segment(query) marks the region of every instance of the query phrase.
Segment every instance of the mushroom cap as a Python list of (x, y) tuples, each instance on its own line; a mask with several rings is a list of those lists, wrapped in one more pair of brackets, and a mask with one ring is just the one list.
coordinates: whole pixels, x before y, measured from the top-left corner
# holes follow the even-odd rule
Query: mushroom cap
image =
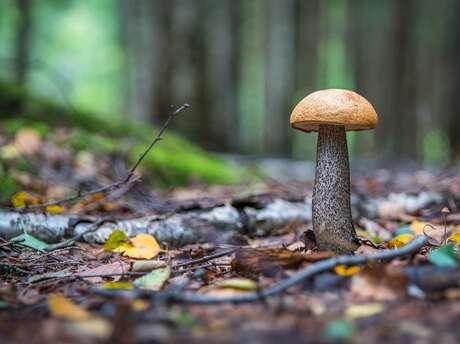
[(378, 115), (372, 105), (363, 97), (353, 91), (340, 89), (327, 89), (314, 92), (302, 99), (296, 106), (292, 112), (290, 119), (290, 123), (292, 127), (307, 132), (318, 131), (320, 125), (337, 125), (344, 126), (346, 131), (363, 130), (372, 129), (376, 127), (378, 119)]

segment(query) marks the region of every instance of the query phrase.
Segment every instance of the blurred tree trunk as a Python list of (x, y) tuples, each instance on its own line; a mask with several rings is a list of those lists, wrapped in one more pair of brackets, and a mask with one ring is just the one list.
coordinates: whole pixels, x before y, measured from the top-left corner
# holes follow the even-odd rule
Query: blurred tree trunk
[(235, 151), (238, 147), (237, 138), (238, 122), (238, 96), (239, 64), (238, 53), (240, 38), (239, 7), (238, 1), (232, 0), (221, 0), (217, 2), (213, 0), (206, 0), (206, 14), (205, 25), (204, 36), (207, 59), (206, 74), (206, 87), (210, 116), (209, 135), (214, 145), (208, 144), (210, 148), (215, 149), (219, 148), (228, 151)]
[(171, 78), (169, 76), (172, 62), (170, 57), (171, 51), (169, 47), (171, 19), (171, 2), (166, 0), (151, 1), (147, 0), (120, 0), (119, 5), (122, 46), (124, 51), (126, 73), (125, 80), (125, 118), (134, 119), (140, 121), (147, 122), (154, 118), (159, 122), (163, 113), (160, 111), (165, 111), (167, 116), (170, 109), (170, 90), (169, 83)]
[(447, 113), (446, 130), (448, 137), (449, 146), (450, 162), (455, 163), (460, 162), (460, 103), (458, 94), (460, 89), (460, 25), (458, 21), (460, 14), (460, 2), (455, 0), (453, 6), (451, 7), (450, 20), (447, 21), (448, 25), (446, 29), (446, 33), (448, 38), (447, 49), (447, 72), (448, 78), (447, 103), (448, 105), (446, 109)]
[(32, 5), (31, 0), (17, 0), (16, 3), (18, 14), (18, 26), (16, 34), (16, 47), (15, 66), (16, 82), (23, 87), (26, 83), (29, 66), (30, 54), (30, 44), (31, 22), (31, 15)]
[(289, 130), (288, 117), (290, 109), (290, 98), (294, 90), (295, 72), (295, 58), (294, 54), (295, 48), (295, 23), (294, 19), (295, 11), (295, 2), (291, 0), (277, 1), (279, 0), (269, 0), (267, 3), (267, 40), (266, 54), (267, 60), (266, 64), (265, 97), (265, 131), (264, 136), (265, 142), (264, 149), (267, 154), (281, 156), (290, 150)]
[(264, 138), (263, 137), (265, 116), (265, 70), (266, 72), (264, 51), (265, 43), (265, 17), (267, 3), (263, 0), (241, 0), (239, 10), (241, 14), (241, 41), (239, 49), (240, 59), (239, 99), (238, 140), (240, 145), (239, 149), (240, 153), (247, 153), (258, 154), (263, 153)]
[[(381, 118), (377, 132), (377, 148), (382, 158), (387, 161), (405, 162), (416, 160), (418, 156), (417, 124), (416, 109), (416, 94), (415, 73), (416, 59), (413, 32), (415, 24), (415, 8), (413, 0), (402, 1), (394, 0), (385, 2), (389, 7), (389, 14), (392, 19), (388, 37), (379, 46), (378, 52), (383, 56), (379, 58), (380, 64), (372, 68), (380, 68), (380, 78), (372, 81), (376, 86), (376, 91), (373, 95), (376, 99), (377, 110), (381, 109)], [(367, 53), (366, 49), (363, 54)]]
[[(319, 0), (312, 0), (308, 1), (300, 0), (296, 0), (293, 20), (295, 24), (295, 47), (294, 80), (295, 88), (290, 98), (290, 111), (295, 104), (308, 94), (316, 90), (317, 84), (318, 48), (319, 38)], [(307, 135), (293, 130), (289, 130), (291, 139), (291, 152), (293, 157), (303, 159), (314, 159), (316, 154), (316, 145), (314, 135)], [(288, 111), (285, 120), (287, 124), (289, 115)]]

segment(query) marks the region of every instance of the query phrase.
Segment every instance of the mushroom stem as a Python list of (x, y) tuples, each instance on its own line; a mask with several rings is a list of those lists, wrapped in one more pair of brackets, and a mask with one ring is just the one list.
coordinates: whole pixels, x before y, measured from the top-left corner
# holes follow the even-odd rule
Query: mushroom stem
[(312, 215), (313, 227), (317, 243), (320, 250), (331, 250), (337, 253), (344, 254), (352, 253), (358, 246), (356, 235), (352, 222), (350, 203), (350, 176), (346, 135), (344, 126), (326, 125), (320, 125), (318, 136), (315, 181), (312, 203)]

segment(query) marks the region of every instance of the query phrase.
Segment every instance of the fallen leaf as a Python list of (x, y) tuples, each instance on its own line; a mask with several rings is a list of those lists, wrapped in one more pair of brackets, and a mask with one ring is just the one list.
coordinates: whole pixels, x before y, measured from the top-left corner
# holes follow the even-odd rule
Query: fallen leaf
[(166, 281), (169, 279), (171, 272), (169, 265), (168, 267), (156, 269), (149, 273), (139, 278), (134, 281), (134, 285), (140, 288), (145, 289), (152, 290), (156, 291), (161, 289)]
[(137, 261), (133, 263), (132, 270), (134, 272), (149, 272), (155, 269), (162, 268), (168, 265), (165, 261), (155, 260), (146, 260), (144, 261)]
[(324, 336), (326, 340), (333, 342), (338, 342), (349, 341), (354, 335), (355, 331), (354, 327), (352, 323), (346, 320), (342, 319), (338, 319), (327, 324), (323, 332), (323, 336)]
[(32, 206), (37, 205), (41, 202), (39, 197), (23, 191), (20, 191), (12, 196), (11, 199), (11, 203), (15, 208), (19, 208), (27, 206)]
[(284, 268), (294, 268), (299, 266), (304, 261), (304, 257), (301, 253), (279, 248), (245, 248), (237, 251), (231, 263), (233, 270), (245, 275), (252, 275), (256, 273), (261, 273), (267, 275), (271, 275)]
[(106, 241), (103, 247), (104, 251), (108, 252), (116, 249), (125, 244), (129, 243), (129, 239), (125, 233), (121, 230), (114, 230), (109, 236), (109, 237)]
[(459, 245), (460, 243), (460, 232), (456, 232), (452, 234), (448, 237), (447, 241), (450, 242), (455, 243), (453, 244)]
[(131, 258), (144, 259), (151, 259), (158, 255), (162, 251), (160, 246), (154, 237), (148, 234), (139, 234), (131, 240), (132, 247), (122, 247), (123, 255)]
[[(101, 275), (114, 274), (120, 274), (129, 271), (129, 265), (124, 262), (121, 261), (98, 266), (94, 268), (79, 272), (78, 271), (78, 276), (82, 277), (86, 281), (92, 283), (99, 283), (103, 281), (103, 277), (84, 277), (87, 276)], [(114, 281), (117, 281), (123, 276), (112, 276)]]
[(364, 299), (371, 299), (381, 301), (386, 301), (398, 299), (406, 295), (407, 291), (408, 279), (406, 274), (397, 267), (390, 265), (376, 265), (378, 266), (367, 267), (363, 268), (358, 274), (353, 275), (351, 282), (351, 292), (356, 296), (358, 296)]
[(73, 302), (69, 299), (60, 294), (50, 294), (48, 297), (48, 307), (51, 315), (55, 317), (72, 321), (80, 321), (89, 319), (90, 316), (88, 312)]
[(348, 267), (344, 265), (338, 265), (334, 267), (334, 272), (338, 275), (344, 276), (348, 276), (353, 275), (359, 272), (362, 269), (358, 266), (350, 266)]
[(47, 213), (54, 214), (60, 214), (66, 211), (66, 208), (60, 205), (48, 205), (50, 206), (46, 206), (45, 210)]
[(18, 151), (22, 154), (31, 155), (39, 151), (42, 145), (42, 142), (39, 133), (35, 129), (29, 128), (22, 128), (16, 133), (15, 138), (15, 146)]
[(107, 320), (103, 318), (99, 317), (90, 317), (89, 319), (73, 322), (66, 328), (75, 333), (75, 335), (88, 337), (101, 340), (108, 339), (112, 333), (113, 329), (113, 325)]
[(36, 250), (42, 250), (46, 249), (49, 245), (46, 243), (26, 233), (24, 233), (11, 239), (13, 241), (20, 241), (21, 244), (28, 247), (32, 248)]
[(111, 281), (110, 282), (106, 282), (102, 284), (102, 287), (108, 289), (130, 289), (134, 288), (133, 284), (131, 282), (123, 281), (119, 281), (115, 282)]
[(428, 256), (428, 259), (433, 265), (447, 267), (453, 267), (457, 266), (458, 261), (457, 260), (457, 255), (454, 247), (452, 244), (448, 244), (431, 251)]
[(402, 247), (404, 246), (414, 238), (414, 236), (410, 234), (401, 234), (397, 236), (389, 241), (388, 242), (387, 244), (388, 248), (397, 248)]
[(345, 311), (345, 319), (352, 321), (353, 320), (360, 318), (366, 318), (377, 314), (382, 312), (385, 308), (383, 304), (381, 303), (364, 303), (366, 304), (361, 304), (353, 305), (349, 306)]
[(214, 286), (222, 288), (230, 288), (242, 290), (252, 291), (257, 289), (257, 284), (252, 280), (244, 278), (229, 278), (231, 279), (220, 280), (213, 284)]

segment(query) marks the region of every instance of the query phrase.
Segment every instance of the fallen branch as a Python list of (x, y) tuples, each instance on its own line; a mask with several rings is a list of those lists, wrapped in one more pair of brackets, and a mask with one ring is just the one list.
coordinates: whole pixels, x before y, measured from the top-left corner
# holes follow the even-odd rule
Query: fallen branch
[(163, 301), (177, 303), (204, 304), (234, 303), (255, 302), (281, 293), (293, 286), (301, 283), (319, 273), (333, 269), (336, 265), (362, 265), (373, 262), (389, 260), (407, 255), (413, 254), (420, 250), (426, 242), (426, 237), (422, 235), (415, 238), (404, 247), (392, 250), (385, 250), (379, 253), (370, 255), (354, 256), (340, 256), (315, 263), (291, 276), (268, 288), (263, 289), (257, 292), (247, 293), (243, 295), (227, 296), (209, 296), (188, 292), (156, 292), (138, 289), (130, 290), (119, 290), (113, 289), (91, 288), (92, 292), (98, 295), (109, 297), (144, 298), (148, 298), (154, 301)]
[(129, 170), (127, 174), (124, 178), (109, 185), (93, 190), (85, 192), (78, 192), (78, 194), (67, 198), (53, 201), (31, 206), (27, 205), (23, 207), (13, 208), (5, 208), (3, 209), (14, 210), (18, 212), (23, 212), (31, 210), (36, 210), (43, 209), (49, 206), (66, 204), (72, 202), (82, 199), (95, 194), (104, 194), (105, 196), (129, 184), (141, 179), (138, 177), (134, 177), (135, 171), (153, 147), (162, 139), (162, 135), (168, 127), (171, 121), (181, 112), (190, 106), (186, 103), (185, 103), (170, 114), (165, 122), (153, 140), (150, 144), (139, 157), (132, 167)]

